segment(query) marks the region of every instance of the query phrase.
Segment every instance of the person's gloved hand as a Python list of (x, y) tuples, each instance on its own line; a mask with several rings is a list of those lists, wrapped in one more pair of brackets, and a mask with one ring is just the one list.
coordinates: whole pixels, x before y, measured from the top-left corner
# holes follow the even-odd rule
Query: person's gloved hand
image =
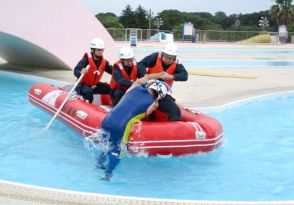
[(87, 68), (83, 68), (80, 73), (82, 74), (86, 74), (88, 71), (88, 69)]
[(163, 72), (163, 74), (161, 78), (159, 79), (166, 80), (173, 80), (174, 78), (174, 76), (170, 74), (166, 73), (168, 72)]

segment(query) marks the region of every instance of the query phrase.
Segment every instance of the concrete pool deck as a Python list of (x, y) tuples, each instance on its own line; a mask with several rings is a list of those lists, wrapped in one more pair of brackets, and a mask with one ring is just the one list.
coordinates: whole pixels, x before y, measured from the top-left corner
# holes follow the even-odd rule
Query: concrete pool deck
[[(186, 68), (190, 71), (193, 70), (196, 74), (190, 74), (187, 82), (176, 82), (173, 87), (173, 94), (178, 103), (182, 104), (187, 107), (199, 108), (200, 107), (208, 107), (222, 105), (227, 103), (245, 98), (276, 92), (294, 90), (294, 67), (284, 67), (269, 67), (263, 68), (259, 67), (241, 68), (243, 67), (221, 68)], [(256, 61), (260, 60), (281, 61), (292, 61), (294, 62), (294, 44), (278, 44), (270, 45), (256, 44), (252, 45), (219, 43), (215, 44), (209, 43), (199, 43), (195, 44), (187, 43), (178, 43), (180, 53), (179, 60), (191, 60), (195, 59), (200, 60), (232, 60)], [(5, 70), (46, 77), (51, 79), (74, 83), (75, 79), (71, 70), (53, 70), (30, 68), (25, 68), (22, 66), (12, 66), (3, 64), (0, 68)], [(274, 51), (286, 49), (293, 49), (291, 53), (282, 52), (276, 53), (268, 52), (265, 54), (253, 52), (239, 53), (235, 55), (230, 55), (224, 54), (222, 49), (265, 49), (269, 51)], [(140, 50), (136, 55), (137, 61), (141, 60), (144, 56), (149, 54), (154, 51), (160, 50), (165, 45), (160, 43), (139, 43), (137, 48), (148, 48), (146, 52)], [(193, 49), (206, 48), (211, 50), (208, 52), (197, 52), (193, 53)], [(129, 44), (122, 42), (118, 42), (115, 47), (119, 48)], [(181, 54), (182, 48), (188, 48), (192, 51)], [(105, 74), (103, 80), (108, 82), (111, 75)]]
[[(222, 105), (230, 102), (254, 96), (276, 92), (294, 90), (294, 67), (254, 68), (239, 68), (189, 68), (208, 75), (189, 75), (189, 80), (186, 82), (176, 82), (173, 88), (174, 95), (178, 102), (188, 107), (198, 108)], [(163, 200), (113, 196), (57, 190), (7, 182), (0, 180), (0, 204), (32, 204), (36, 205), (55, 204), (188, 204), (208, 204), (212, 205), (221, 204), (249, 204), (253, 205), (258, 204), (294, 204), (290, 201), (278, 202), (241, 202), (233, 201), (229, 202), (207, 201), (189, 201)], [(214, 60), (218, 59), (229, 60), (258, 60), (267, 59), (283, 61), (294, 61), (294, 53), (283, 53), (262, 55), (254, 53), (247, 53), (243, 55), (238, 54), (230, 56), (222, 54), (218, 49), (234, 48), (239, 49), (267, 49), (271, 50), (278, 49), (294, 49), (294, 45), (250, 45), (228, 44), (198, 44), (180, 43), (179, 48), (204, 48), (215, 49), (215, 52), (203, 53), (189, 53), (185, 55), (180, 55), (179, 58), (183, 60), (204, 59), (209, 59)], [(0, 69), (33, 75), (41, 76), (70, 83), (74, 83), (75, 79), (71, 71), (63, 70), (53, 70), (30, 68), (25, 68), (22, 66), (12, 66), (3, 64)], [(161, 48), (164, 44), (156, 44), (139, 44), (138, 47), (148, 47), (155, 51)], [(149, 54), (149, 52), (143, 52), (137, 54), (137, 60), (139, 60), (144, 56)], [(116, 43), (117, 48), (128, 44), (122, 43)], [(220, 74), (228, 77), (214, 77)], [(104, 80), (109, 80), (109, 75), (106, 75)], [(252, 76), (257, 78), (246, 78), (246, 76)]]

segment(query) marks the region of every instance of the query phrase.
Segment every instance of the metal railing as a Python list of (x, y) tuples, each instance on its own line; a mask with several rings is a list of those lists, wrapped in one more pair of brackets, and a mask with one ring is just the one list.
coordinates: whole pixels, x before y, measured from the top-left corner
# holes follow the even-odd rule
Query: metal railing
[(130, 37), (130, 33), (136, 30), (137, 33), (137, 37), (138, 41), (144, 41), (149, 40), (152, 36), (157, 34), (160, 31), (156, 29), (149, 29), (131, 28), (107, 28), (107, 30), (115, 41), (129, 41)]
[[(236, 42), (248, 39), (257, 35), (266, 33), (263, 31), (234, 31), (212, 30), (196, 30), (196, 41), (199, 42)], [(151, 29), (129, 28), (106, 28), (115, 41), (129, 41), (131, 32), (137, 32), (137, 41), (149, 41), (159, 32), (163, 32), (174, 33), (174, 41), (182, 41), (182, 30), (165, 31), (156, 29)], [(265, 32), (270, 35), (272, 39), (271, 43), (280, 43), (281, 41), (278, 36), (278, 32)], [(288, 33), (288, 37), (287, 41), (290, 43), (294, 43), (291, 37), (294, 36), (294, 33)], [(185, 36), (184, 41), (192, 41), (192, 36)]]

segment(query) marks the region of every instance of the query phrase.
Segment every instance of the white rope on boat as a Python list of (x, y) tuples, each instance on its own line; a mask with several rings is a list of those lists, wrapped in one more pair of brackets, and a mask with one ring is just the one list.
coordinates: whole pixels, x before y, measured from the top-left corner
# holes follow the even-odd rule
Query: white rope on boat
[(187, 122), (193, 125), (195, 129), (195, 135), (196, 139), (204, 139), (202, 140), (206, 139), (206, 134), (203, 130), (201, 126), (196, 122)]

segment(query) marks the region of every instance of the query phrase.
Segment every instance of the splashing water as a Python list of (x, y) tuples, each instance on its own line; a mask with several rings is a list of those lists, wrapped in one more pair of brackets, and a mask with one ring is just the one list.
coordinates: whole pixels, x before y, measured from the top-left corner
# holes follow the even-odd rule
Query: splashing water
[(110, 133), (103, 129), (98, 129), (97, 132), (89, 136), (84, 138), (84, 145), (85, 149), (86, 149), (95, 156), (100, 153), (102, 152), (107, 153), (110, 148)]
[(132, 129), (131, 133), (135, 135), (139, 135), (140, 136), (142, 128), (142, 122), (141, 121), (137, 121), (139, 122), (135, 123)]
[[(133, 153), (137, 153), (135, 155), (138, 157), (148, 157), (148, 154), (142, 149), (143, 143), (137, 143), (139, 144), (133, 145), (130, 147), (127, 148)], [(135, 136), (139, 136), (140, 139), (142, 127), (142, 122), (140, 121), (138, 121), (133, 127), (131, 131), (131, 135)]]
[[(103, 129), (98, 129), (97, 132), (89, 136), (84, 136), (84, 145), (85, 149), (89, 151), (93, 156), (97, 156), (102, 152), (106, 153), (110, 150), (111, 146), (110, 137), (110, 133), (107, 131)], [(142, 149), (143, 143), (141, 144), (132, 145), (131, 147), (128, 147), (128, 144), (121, 143), (121, 156), (127, 157), (131, 157), (135, 155), (137, 157), (148, 157), (148, 154)], [(136, 135), (140, 136), (142, 128), (142, 123), (143, 122), (139, 121), (134, 126), (131, 132), (133, 134), (131, 135)]]

